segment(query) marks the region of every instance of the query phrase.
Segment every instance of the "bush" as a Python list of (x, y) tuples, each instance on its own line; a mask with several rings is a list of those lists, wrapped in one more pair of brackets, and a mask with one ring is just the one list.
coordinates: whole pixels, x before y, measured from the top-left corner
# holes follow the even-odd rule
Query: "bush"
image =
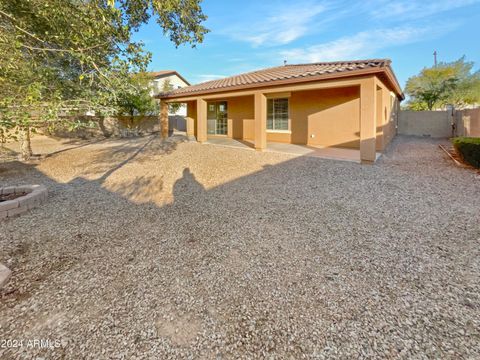
[(453, 139), (453, 144), (455, 148), (464, 161), (468, 163), (477, 168), (480, 168), (480, 138), (466, 137), (458, 137)]

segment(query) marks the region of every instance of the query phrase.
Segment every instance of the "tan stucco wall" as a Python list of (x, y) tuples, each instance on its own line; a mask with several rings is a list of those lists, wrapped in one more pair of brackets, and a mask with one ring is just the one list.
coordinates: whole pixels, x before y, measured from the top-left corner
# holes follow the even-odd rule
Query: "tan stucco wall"
[(344, 87), (346, 88), (325, 89), (308, 91), (292, 92), (290, 101), (292, 140), (293, 143), (326, 147), (333, 146), (359, 148), (360, 116), (360, 98), (359, 87)]
[[(228, 110), (229, 126), (231, 126), (231, 133), (229, 132), (229, 136), (234, 138), (253, 141), (255, 136), (254, 107), (254, 96), (243, 96), (241, 97), (228, 98)], [(280, 133), (271, 133), (267, 132), (267, 141), (276, 142), (283, 142), (290, 143), (290, 134)]]
[(254, 95), (250, 96), (246, 96), (230, 98), (227, 99), (228, 105), (228, 110), (229, 126), (231, 123), (231, 137), (238, 139), (243, 139), (254, 140)]
[(383, 151), (396, 134), (396, 130), (399, 104), (398, 99), (381, 80), (377, 79), (377, 91), (376, 93), (377, 97), (376, 101), (377, 113), (376, 117), (377, 121), (376, 128), (377, 126), (376, 149), (378, 151)]
[(287, 133), (279, 132), (268, 132), (267, 130), (267, 141), (276, 142), (287, 143), (291, 143), (291, 134)]
[[(317, 145), (318, 146), (336, 146), (359, 147), (359, 90), (357, 86), (348, 88), (330, 89), (294, 92), (290, 96), (290, 109), (291, 133), (273, 132), (267, 132), (267, 141)], [(232, 129), (231, 133), (233, 138), (249, 140), (254, 140), (254, 96), (244, 96), (242, 97), (228, 98), (228, 116)], [(315, 138), (310, 138), (310, 134), (315, 134)]]
[(383, 125), (382, 147), (376, 149), (384, 150), (397, 134), (397, 130), (398, 120), (400, 105), (397, 97), (395, 96), (392, 97), (388, 91), (387, 95), (384, 99), (384, 104), (388, 104), (387, 107), (388, 111), (387, 112), (386, 122)]

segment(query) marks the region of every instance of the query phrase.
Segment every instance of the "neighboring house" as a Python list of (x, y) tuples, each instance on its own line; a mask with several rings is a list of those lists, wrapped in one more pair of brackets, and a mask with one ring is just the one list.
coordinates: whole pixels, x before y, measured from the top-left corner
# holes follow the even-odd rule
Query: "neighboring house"
[[(151, 95), (156, 96), (160, 93), (165, 91), (164, 85), (166, 81), (171, 85), (173, 89), (179, 89), (190, 85), (190, 83), (182, 76), (174, 70), (164, 70), (160, 71), (152, 72), (147, 73), (152, 77), (151, 86)], [(173, 115), (186, 116), (186, 107), (182, 106), (175, 114), (169, 112), (169, 115)]]
[[(220, 136), (253, 141), (255, 148), (259, 150), (265, 149), (268, 142), (279, 142), (299, 144), (320, 147), (345, 147), (359, 149), (361, 160), (365, 162), (375, 162), (377, 151), (382, 151), (396, 134), (397, 117), (399, 110), (399, 102), (405, 98), (390, 65), (391, 61), (387, 59), (345, 61), (281, 66), (265, 69), (186, 87), (158, 95), (164, 108), (168, 102), (181, 102), (187, 104), (187, 134), (196, 136), (198, 142), (205, 142), (209, 136)], [(162, 120), (164, 125), (166, 120), (163, 115)]]

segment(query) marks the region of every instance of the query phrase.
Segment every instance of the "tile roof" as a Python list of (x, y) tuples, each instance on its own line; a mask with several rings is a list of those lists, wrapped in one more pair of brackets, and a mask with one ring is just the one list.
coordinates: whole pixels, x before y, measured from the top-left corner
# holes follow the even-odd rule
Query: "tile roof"
[(390, 66), (391, 61), (388, 59), (373, 59), (369, 60), (341, 61), (304, 64), (286, 65), (263, 69), (216, 80), (209, 81), (189, 86), (166, 93), (159, 94), (159, 97), (179, 97), (180, 95), (187, 96), (202, 93), (218, 92), (224, 89), (227, 91), (231, 88), (240, 88), (258, 87), (264, 85), (274, 85), (275, 82), (279, 81), (283, 82), (291, 80), (292, 82), (313, 80), (319, 78), (326, 77), (330, 78), (336, 74), (344, 76), (351, 75), (356, 75), (365, 71), (378, 69), (380, 71)]

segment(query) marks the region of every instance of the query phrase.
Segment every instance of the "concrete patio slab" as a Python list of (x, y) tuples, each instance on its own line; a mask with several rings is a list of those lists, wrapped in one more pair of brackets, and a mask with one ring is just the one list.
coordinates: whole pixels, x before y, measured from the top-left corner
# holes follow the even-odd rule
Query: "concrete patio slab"
[[(272, 152), (300, 156), (308, 156), (335, 160), (348, 161), (360, 163), (360, 152), (358, 149), (338, 148), (333, 147), (327, 148), (322, 148), (310, 146), (284, 143), (268, 142), (265, 152)], [(250, 150), (254, 150), (254, 143), (247, 141), (234, 139), (226, 137), (209, 137), (206, 144)], [(381, 153), (377, 153), (376, 157), (377, 161), (381, 154)]]
[(220, 146), (230, 147), (235, 148), (241, 148), (250, 150), (254, 150), (254, 143), (252, 142), (241, 140), (234, 139), (226, 137), (209, 137), (207, 141), (204, 143), (208, 144)]

